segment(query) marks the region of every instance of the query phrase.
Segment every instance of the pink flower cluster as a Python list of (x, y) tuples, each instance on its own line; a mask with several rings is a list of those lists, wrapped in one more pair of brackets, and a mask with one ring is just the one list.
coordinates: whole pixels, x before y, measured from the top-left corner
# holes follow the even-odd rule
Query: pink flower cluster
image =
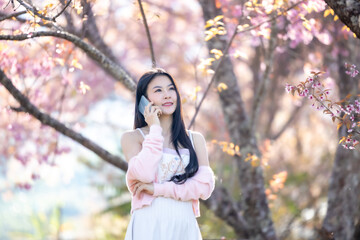
[[(354, 101), (350, 101), (351, 95), (347, 96), (345, 99), (340, 102), (333, 102), (327, 98), (330, 93), (330, 89), (324, 89), (323, 85), (320, 81), (320, 72), (316, 73), (312, 71), (312, 75), (307, 78), (305, 82), (302, 82), (297, 86), (286, 84), (285, 89), (288, 93), (295, 94), (296, 91), (300, 97), (306, 97), (311, 100), (313, 100), (312, 106), (319, 110), (323, 110), (323, 113), (331, 116), (333, 121), (337, 120), (341, 121), (338, 124), (338, 128), (344, 125), (347, 129), (348, 136), (343, 136), (340, 141), (343, 147), (347, 149), (354, 149), (359, 144), (359, 140), (355, 139), (360, 137), (360, 99), (355, 99)], [(355, 65), (347, 66), (351, 76), (356, 76), (358, 72)]]
[(360, 72), (356, 69), (356, 65), (352, 64), (345, 63), (345, 68), (347, 69), (345, 73), (351, 76), (352, 77), (356, 77), (359, 73)]
[(293, 93), (293, 96), (296, 91), (300, 97), (306, 97), (311, 100), (315, 100), (315, 102), (311, 105), (318, 110), (321, 110), (325, 108), (325, 104), (323, 102), (329, 101), (327, 96), (331, 93), (329, 89), (323, 89), (323, 86), (319, 80), (318, 74), (314, 73), (313, 75), (308, 77), (305, 82), (301, 82), (298, 86), (294, 86), (289, 84), (286, 84), (285, 90), (289, 93)]
[(354, 139), (350, 136), (351, 137), (347, 137), (345, 141), (346, 142), (341, 145), (346, 149), (354, 150), (356, 145), (360, 144), (359, 143), (359, 141), (355, 139)]

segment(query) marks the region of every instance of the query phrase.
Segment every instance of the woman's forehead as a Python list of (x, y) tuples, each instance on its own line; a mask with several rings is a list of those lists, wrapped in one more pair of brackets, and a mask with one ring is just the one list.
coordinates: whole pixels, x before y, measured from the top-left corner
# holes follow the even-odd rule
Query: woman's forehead
[(161, 75), (154, 77), (152, 81), (149, 83), (149, 87), (154, 88), (152, 87), (158, 86), (163, 87), (167, 87), (172, 84), (171, 80), (166, 76), (164, 75)]

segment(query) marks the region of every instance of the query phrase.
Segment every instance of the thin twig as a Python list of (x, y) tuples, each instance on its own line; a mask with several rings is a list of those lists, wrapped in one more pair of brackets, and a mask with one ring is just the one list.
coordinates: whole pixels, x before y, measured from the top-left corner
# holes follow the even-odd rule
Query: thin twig
[(146, 31), (147, 36), (151, 53), (152, 63), (152, 67), (155, 68), (156, 66), (155, 54), (154, 53), (153, 45), (151, 37), (149, 28), (147, 22), (144, 10), (142, 4), (141, 0), (138, 0), (138, 5), (139, 3), (140, 10), (143, 20)]
[(65, 6), (58, 14), (53, 17), (53, 21), (55, 22), (57, 17), (59, 17), (66, 9), (70, 4), (72, 1), (73, 0), (69, 0)]
[(27, 5), (24, 1), (20, 0), (17, 0), (20, 4), (21, 5), (26, 8), (29, 12), (31, 12), (35, 15), (41, 18), (42, 19), (49, 21), (54, 21), (53, 18), (50, 18), (39, 13), (37, 9), (35, 7)]
[(36, 8), (36, 7), (29, 5), (23, 1), (21, 0), (17, 0), (20, 4), (21, 5), (27, 9), (28, 11), (41, 18), (42, 19), (49, 21), (56, 22), (56, 18), (58, 18), (66, 9), (70, 4), (72, 0), (69, 0), (65, 6), (58, 14), (53, 17), (48, 17), (44, 15), (39, 13), (39, 12)]

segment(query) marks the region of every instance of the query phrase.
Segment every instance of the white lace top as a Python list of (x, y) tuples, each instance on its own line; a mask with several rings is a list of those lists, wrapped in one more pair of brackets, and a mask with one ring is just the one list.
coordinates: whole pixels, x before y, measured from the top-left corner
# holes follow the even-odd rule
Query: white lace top
[[(181, 157), (178, 155), (175, 149), (167, 148), (163, 148), (163, 155), (161, 160), (159, 164), (155, 180), (155, 182), (159, 183), (163, 183), (170, 180), (174, 175), (180, 175), (184, 173), (185, 173), (185, 169), (188, 164), (189, 164), (190, 156), (189, 150), (187, 148), (179, 149), (179, 150)], [(189, 135), (193, 148), (194, 146), (192, 136), (192, 134), (190, 130), (188, 130)], [(137, 128), (143, 136), (145, 138), (144, 134), (140, 128)]]

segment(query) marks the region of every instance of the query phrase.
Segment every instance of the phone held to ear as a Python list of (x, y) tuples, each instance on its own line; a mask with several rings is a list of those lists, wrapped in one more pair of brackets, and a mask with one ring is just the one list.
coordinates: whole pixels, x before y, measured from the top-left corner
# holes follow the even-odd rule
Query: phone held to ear
[[(139, 106), (139, 110), (144, 117), (144, 115), (145, 107), (150, 103), (144, 95), (142, 95), (140, 101)], [(151, 107), (150, 108), (151, 110)]]

